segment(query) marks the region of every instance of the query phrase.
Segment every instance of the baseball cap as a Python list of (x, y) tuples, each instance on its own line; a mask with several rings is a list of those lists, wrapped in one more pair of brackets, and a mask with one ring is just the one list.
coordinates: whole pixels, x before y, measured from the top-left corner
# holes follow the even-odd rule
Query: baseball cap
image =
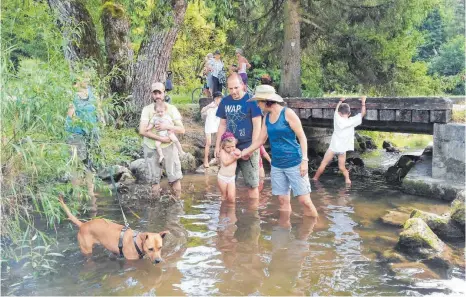
[(151, 85), (151, 92), (158, 91), (163, 92), (165, 91), (165, 87), (163, 83), (159, 82), (156, 82)]

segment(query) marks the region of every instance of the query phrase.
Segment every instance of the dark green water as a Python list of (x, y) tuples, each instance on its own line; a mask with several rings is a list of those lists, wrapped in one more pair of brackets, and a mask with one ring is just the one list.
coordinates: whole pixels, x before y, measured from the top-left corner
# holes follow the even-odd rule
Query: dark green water
[[(160, 202), (148, 202), (146, 187), (138, 186), (125, 197), (127, 204), (139, 219), (125, 208), (132, 229), (157, 232), (170, 229), (164, 245), (164, 263), (152, 266), (148, 260), (130, 261), (119, 260), (100, 247), (95, 248), (91, 260), (86, 260), (81, 254), (77, 245), (76, 228), (66, 224), (59, 227), (56, 235), (59, 241), (58, 251), (64, 254), (65, 258), (59, 258), (58, 273), (25, 281), (22, 285), (10, 286), (14, 279), (2, 283), (2, 296), (11, 293), (22, 295), (307, 295), (457, 295), (465, 293), (464, 269), (457, 267), (449, 272), (416, 264), (391, 266), (382, 262), (376, 255), (393, 247), (398, 237), (399, 229), (382, 224), (377, 220), (389, 210), (401, 206), (439, 213), (447, 211), (449, 204), (404, 194), (380, 181), (369, 179), (354, 179), (352, 188), (345, 188), (342, 177), (324, 176), (319, 186), (313, 184), (312, 198), (320, 214), (318, 222), (304, 218), (297, 201), (292, 201), (292, 213), (278, 212), (278, 200), (271, 195), (270, 181), (266, 180), (258, 207), (251, 204), (244, 189), (239, 188), (237, 202), (234, 206), (221, 203), (214, 176), (191, 175), (184, 178), (182, 202), (178, 203), (167, 198)], [(112, 196), (98, 199), (98, 215), (122, 223), (118, 202)], [(464, 260), (464, 245), (455, 248), (455, 253)], [(19, 277), (25, 271), (15, 271)]]

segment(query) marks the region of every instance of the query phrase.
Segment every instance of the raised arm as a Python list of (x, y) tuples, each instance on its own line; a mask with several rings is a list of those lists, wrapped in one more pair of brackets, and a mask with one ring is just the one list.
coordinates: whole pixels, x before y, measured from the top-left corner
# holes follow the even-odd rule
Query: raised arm
[(366, 96), (363, 96), (360, 98), (361, 102), (361, 115), (363, 119), (366, 113), (366, 106), (365, 104), (366, 100)]

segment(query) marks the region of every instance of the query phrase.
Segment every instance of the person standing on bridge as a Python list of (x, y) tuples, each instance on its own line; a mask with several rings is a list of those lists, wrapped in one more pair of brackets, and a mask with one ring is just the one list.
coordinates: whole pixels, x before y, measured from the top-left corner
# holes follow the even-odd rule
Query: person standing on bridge
[(362, 96), (360, 100), (362, 104), (361, 113), (354, 116), (350, 117), (351, 112), (350, 107), (347, 103), (342, 103), (346, 98), (341, 98), (335, 109), (334, 118), (334, 131), (332, 135), (331, 142), (318, 169), (313, 178), (314, 181), (317, 181), (325, 169), (328, 163), (333, 159), (334, 155), (338, 155), (338, 163), (340, 171), (344, 174), (346, 184), (351, 184), (351, 181), (349, 177), (349, 173), (345, 166), (346, 160), (346, 151), (354, 151), (354, 128), (362, 123), (362, 119), (366, 113), (365, 100), (366, 102), (366, 96)]

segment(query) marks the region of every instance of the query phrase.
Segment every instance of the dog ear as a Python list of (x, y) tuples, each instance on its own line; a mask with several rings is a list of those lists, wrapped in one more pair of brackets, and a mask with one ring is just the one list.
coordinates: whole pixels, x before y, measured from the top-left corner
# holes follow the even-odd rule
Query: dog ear
[(166, 230), (164, 231), (163, 231), (159, 233), (162, 238), (164, 238), (166, 234), (170, 234), (171, 233), (167, 230)]

